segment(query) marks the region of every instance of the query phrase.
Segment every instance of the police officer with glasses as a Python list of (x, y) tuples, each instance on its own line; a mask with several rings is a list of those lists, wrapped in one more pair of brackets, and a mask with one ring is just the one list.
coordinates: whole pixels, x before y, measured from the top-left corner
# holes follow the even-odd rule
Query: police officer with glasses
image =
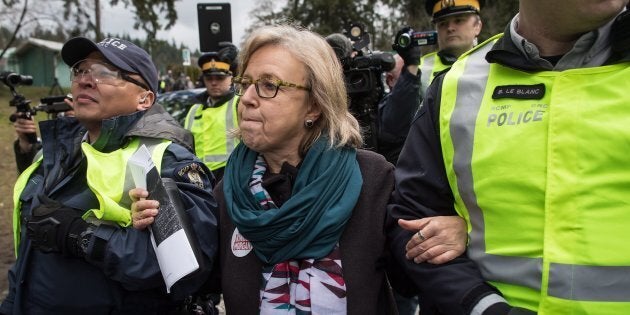
[(178, 310), (184, 297), (197, 289), (205, 280), (210, 270), (200, 270), (196, 277), (175, 284), (168, 295), (148, 231), (139, 231), (130, 227), (132, 214), (140, 210), (156, 211), (161, 206), (143, 189), (136, 189), (129, 167), (129, 160), (142, 145), (148, 148), (161, 177), (175, 180), (186, 213), (190, 216), (204, 265), (211, 265), (217, 250), (216, 204), (211, 191), (210, 171), (192, 154), (192, 137), (160, 106), (154, 103), (158, 82), (156, 68), (147, 52), (129, 41), (110, 37), (98, 43), (79, 36), (66, 42), (61, 51), (62, 60), (71, 67), (74, 116), (40, 122), (43, 156), (22, 173), (15, 186), (14, 235), (17, 260), (9, 271), (9, 294), (0, 306), (1, 314), (163, 314)]

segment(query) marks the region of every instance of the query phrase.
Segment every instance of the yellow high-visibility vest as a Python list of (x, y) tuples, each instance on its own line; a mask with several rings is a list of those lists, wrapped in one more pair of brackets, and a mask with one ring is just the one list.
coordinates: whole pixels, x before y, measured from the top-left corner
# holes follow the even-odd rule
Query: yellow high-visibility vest
[(524, 72), (495, 63), (489, 64), (484, 58), (499, 35), (462, 56), (445, 76), (442, 88), (439, 124), (443, 155), (449, 182), (455, 197), (455, 208), (468, 222), (470, 240), (467, 255), (478, 264), (484, 278), (499, 289), (509, 303), (545, 314), (630, 314), (630, 196), (630, 63), (557, 71)]
[(428, 87), (435, 77), (436, 74), (451, 66), (443, 63), (441, 59), (437, 54), (437, 52), (432, 52), (421, 57), (419, 66), (421, 73), (421, 95), (425, 95), (426, 91)]
[(233, 138), (230, 134), (237, 126), (237, 121), (236, 108), (239, 100), (239, 96), (234, 96), (223, 105), (215, 107), (208, 107), (204, 108), (203, 104), (196, 104), (192, 106), (187, 115), (184, 125), (186, 129), (190, 130), (194, 137), (195, 147), (195, 154), (207, 165), (210, 170), (215, 170), (225, 166), (227, 159), (238, 143), (238, 139)]
[[(141, 139), (136, 138), (126, 147), (107, 153), (99, 152), (86, 142), (81, 144), (81, 149), (87, 160), (87, 182), (90, 189), (96, 196), (99, 202), (99, 209), (89, 209), (84, 213), (83, 218), (92, 222), (105, 222), (122, 226), (129, 226), (131, 222), (131, 200), (128, 194), (129, 189), (136, 188), (128, 163), (131, 156), (144, 144), (151, 153), (153, 161), (158, 171), (161, 172), (161, 165), (163, 154), (172, 141), (156, 139)], [(18, 178), (14, 187), (14, 203), (13, 222), (15, 253), (17, 258), (17, 251), (19, 246), (21, 225), (20, 218), (21, 203), (20, 198), (31, 176), (40, 165), (42, 157), (22, 173)]]

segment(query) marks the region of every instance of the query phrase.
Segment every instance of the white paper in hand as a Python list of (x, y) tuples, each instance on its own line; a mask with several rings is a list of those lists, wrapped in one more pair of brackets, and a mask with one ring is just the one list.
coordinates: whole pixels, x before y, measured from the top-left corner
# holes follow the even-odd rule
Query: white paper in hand
[(165, 284), (168, 293), (174, 283), (199, 268), (196, 258), (189, 240), (186, 235), (174, 205), (169, 198), (149, 152), (145, 145), (142, 145), (129, 160), (128, 164), (136, 187), (145, 189), (149, 191), (149, 199), (160, 201), (159, 212), (149, 229), (151, 233), (151, 239)]

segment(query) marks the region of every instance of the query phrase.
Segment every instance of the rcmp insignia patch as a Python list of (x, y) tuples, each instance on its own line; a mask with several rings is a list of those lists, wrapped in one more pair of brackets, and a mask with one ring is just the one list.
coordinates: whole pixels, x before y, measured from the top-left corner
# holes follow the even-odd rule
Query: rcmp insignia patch
[(206, 183), (208, 177), (206, 173), (201, 165), (197, 163), (191, 163), (179, 169), (176, 173), (179, 178), (183, 181), (188, 182), (197, 186), (202, 189), (205, 188), (208, 183)]

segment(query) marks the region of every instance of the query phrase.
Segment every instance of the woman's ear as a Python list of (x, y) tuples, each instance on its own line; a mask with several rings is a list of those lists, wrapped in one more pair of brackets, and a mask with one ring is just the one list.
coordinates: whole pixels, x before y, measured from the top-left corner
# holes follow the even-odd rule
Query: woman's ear
[(317, 121), (321, 115), (321, 111), (320, 107), (315, 104), (311, 104), (310, 106), (309, 104), (309, 110), (308, 110), (305, 118), (308, 120)]

